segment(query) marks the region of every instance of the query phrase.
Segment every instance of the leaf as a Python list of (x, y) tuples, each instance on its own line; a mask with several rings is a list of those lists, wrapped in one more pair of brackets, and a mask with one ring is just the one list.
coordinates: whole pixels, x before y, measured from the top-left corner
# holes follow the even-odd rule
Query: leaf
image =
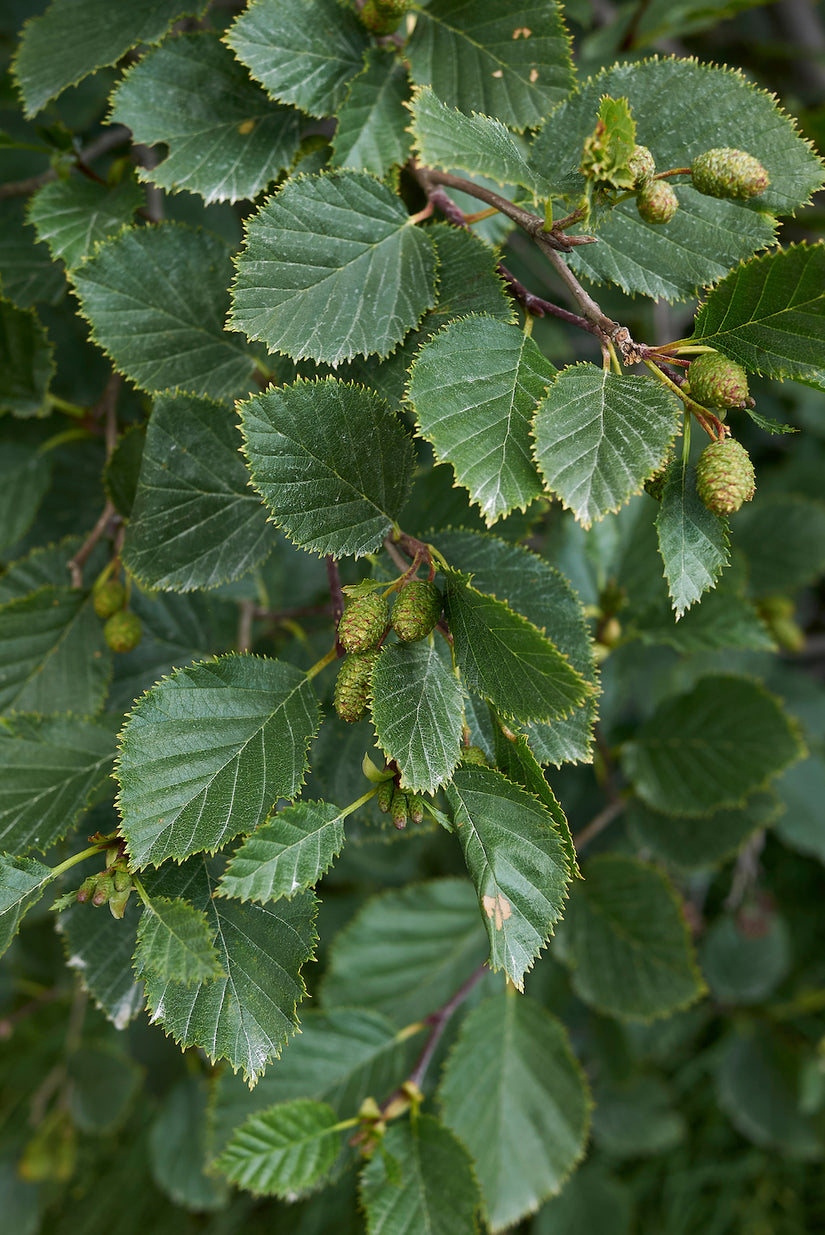
[(409, 118), (404, 103), (411, 92), (405, 64), (385, 48), (378, 46), (367, 49), (365, 69), (351, 81), (347, 98), (338, 112), (338, 123), (332, 142), (334, 162), (340, 166), (369, 172), (383, 178), (393, 165), (404, 166), (410, 154), (411, 139), (406, 130)]
[(727, 1007), (759, 1004), (769, 998), (787, 975), (791, 965), (791, 940), (788, 925), (783, 918), (758, 910), (751, 919), (746, 910), (740, 920), (731, 915), (718, 917), (703, 937), (700, 955), (703, 973), (712, 999)]
[[(775, 643), (766, 625), (751, 602), (742, 595), (744, 584), (744, 570), (725, 571), (713, 591), (704, 596), (700, 605), (694, 605), (677, 623), (663, 591), (661, 602), (640, 609), (633, 619), (632, 630), (646, 645), (667, 644), (681, 653), (731, 648), (771, 651), (775, 649)], [(742, 557), (737, 556), (737, 566), (745, 566)], [(737, 549), (741, 548), (737, 534)]]
[(535, 458), (548, 490), (558, 495), (585, 528), (626, 503), (666, 458), (680, 423), (679, 406), (673, 395), (652, 378), (613, 374), (586, 362), (563, 368), (538, 408), (534, 422)]
[(54, 349), (35, 311), (19, 308), (9, 300), (0, 297), (0, 412), (9, 411), (20, 417), (36, 416), (43, 408), (48, 386), (54, 372)]
[(450, 571), (444, 604), (455, 643), (455, 654), (467, 687), (491, 701), (503, 712), (522, 721), (551, 719), (566, 716), (591, 693), (591, 688), (555, 646), (534, 626), (504, 603), (473, 588), (456, 572)]
[(147, 431), (136, 492), (123, 545), (123, 560), (131, 572), (149, 587), (183, 590), (212, 587), (243, 575), (267, 556), (273, 539), (261, 501), (249, 488), (249, 477), (240, 454), (241, 439), (228, 408), (192, 396), (180, 394), (161, 396), (155, 403)]
[[(559, 571), (525, 548), (507, 544), (489, 535), (447, 531), (431, 539), (451, 564), (473, 578), (475, 585), (484, 593), (494, 595), (530, 621), (549, 638), (585, 680), (597, 686), (592, 636), (580, 602), (568, 581)], [(534, 721), (527, 729), (529, 742), (540, 762), (590, 761), (593, 725), (597, 709), (596, 697), (593, 693), (567, 717), (544, 724)]]
[(177, 671), (157, 684), (138, 701), (121, 732), (117, 776), (120, 786), (118, 805), (131, 862), (137, 867), (160, 864), (170, 856), (180, 860), (202, 850), (214, 851), (238, 833), (251, 831), (266, 819), (279, 797), (295, 797), (306, 771), (306, 751), (318, 725), (318, 703), (306, 674), (286, 663), (245, 654), (225, 657)]
[(753, 258), (732, 271), (707, 297), (695, 319), (693, 340), (713, 346), (751, 371), (781, 379), (790, 378), (825, 390), (825, 243), (794, 245)]
[(681, 868), (700, 869), (716, 866), (735, 854), (754, 832), (773, 823), (780, 809), (777, 799), (770, 793), (756, 792), (742, 807), (726, 808), (698, 817), (675, 816), (654, 810), (637, 800), (630, 804), (627, 825), (638, 847), (649, 851), (653, 857)]
[(67, 587), (45, 586), (24, 597), (0, 605), (0, 709), (49, 713), (73, 712), (77, 715), (93, 715), (103, 703), (111, 667), (111, 653), (105, 643), (102, 624), (94, 612), (89, 593)]
[(683, 466), (678, 462), (670, 466), (656, 520), (659, 548), (677, 621), (714, 583), (729, 560), (729, 546), (727, 522), (710, 511), (699, 497), (696, 486), (696, 468), (692, 465)]
[(16, 857), (4, 852), (0, 857), (0, 955), (5, 952), (19, 929), (21, 920), (32, 906), (42, 897), (45, 886), (53, 877), (52, 869), (31, 858)]
[(176, 1205), (199, 1212), (224, 1209), (229, 1201), (229, 1188), (224, 1180), (207, 1173), (205, 1148), (209, 1090), (205, 1077), (191, 1074), (171, 1088), (164, 1096), (161, 1108), (149, 1131), (148, 1143), (150, 1171), (155, 1183)]
[(818, 1129), (802, 1110), (794, 1081), (788, 1075), (788, 1051), (767, 1027), (754, 1022), (729, 1036), (717, 1066), (716, 1084), (718, 1103), (736, 1129), (752, 1143), (793, 1159), (814, 1160), (822, 1156), (822, 1144)]
[(520, 185), (539, 197), (549, 196), (553, 184), (543, 176), (540, 169), (528, 163), (526, 149), (521, 141), (501, 121), (491, 116), (474, 113), (472, 117), (444, 105), (428, 86), (416, 89), (410, 109), (413, 115), (412, 132), (418, 158), (421, 163), (448, 171), (455, 169), (484, 174), (503, 186)]
[(544, 358), (535, 343), (518, 326), (490, 318), (472, 317), (452, 322), (421, 349), (412, 368), (408, 396), (415, 409), (420, 434), (433, 444), (437, 460), (452, 463), (458, 482), (467, 488), (489, 526), (515, 508), (524, 509), (541, 493), (541, 484), (530, 454), (530, 424), (537, 404), (557, 370)]
[(408, 492), (413, 460), (412, 444), (394, 411), (371, 391), (329, 378), (315, 382), (297, 381), (294, 385), (270, 389), (240, 406), (244, 445), (253, 483), (279, 526), (297, 546), (321, 554), (358, 557), (377, 550), (403, 506)]
[(320, 998), (325, 1009), (352, 1004), (354, 990), (361, 1006), (381, 1012), (403, 1027), (439, 1008), (484, 960), (488, 950), (479, 918), (478, 901), (467, 879), (441, 879), (400, 888), (370, 899), (334, 940)]
[(435, 249), (429, 234), (412, 223), (403, 203), (387, 186), (365, 172), (337, 171), (289, 180), (246, 224), (246, 245), (238, 259), (229, 326), (295, 359), (308, 358), (334, 365), (358, 355), (388, 355), (435, 302)]
[(524, 976), (547, 943), (562, 913), (570, 872), (563, 844), (552, 813), (536, 798), (498, 772), (476, 767), (459, 768), (446, 792), (455, 827), (478, 898), (490, 944), (490, 967), (494, 972), (503, 968), (514, 985), (521, 991)]
[(622, 764), (639, 797), (649, 806), (672, 815), (702, 816), (720, 808), (743, 806), (746, 798), (802, 755), (803, 749), (795, 730), (776, 699), (751, 680), (730, 675), (704, 676), (690, 692), (664, 699), (622, 750)]
[(82, 1131), (97, 1134), (112, 1132), (123, 1123), (143, 1078), (143, 1070), (129, 1055), (102, 1043), (81, 1046), (68, 1055), (66, 1065), (70, 1085), (68, 1099), (72, 1122)]
[(825, 504), (794, 493), (775, 493), (758, 499), (738, 514), (736, 521), (736, 543), (748, 559), (749, 593), (760, 597), (791, 590), (817, 582), (825, 570)]
[(593, 1140), (597, 1148), (618, 1159), (664, 1153), (672, 1149), (685, 1139), (686, 1127), (684, 1116), (674, 1106), (671, 1092), (657, 1077), (640, 1075), (614, 1083), (604, 1076), (594, 1091)]
[(541, 802), (548, 812), (558, 833), (571, 876), (580, 876), (576, 852), (568, 822), (563, 810), (546, 780), (542, 769), (529, 745), (526, 735), (520, 734), (512, 740), (504, 735), (497, 726), (494, 732), (495, 744), (495, 765), (511, 782), (520, 785)]
[(314, 885), (329, 868), (342, 849), (344, 842), (343, 812), (331, 803), (316, 801), (299, 801), (279, 812), (266, 824), (257, 828), (233, 854), (218, 888), (218, 895), (263, 903), (285, 897), (289, 897)]
[(766, 167), (772, 182), (764, 194), (746, 204), (702, 196), (689, 183), (675, 183), (680, 208), (667, 226), (643, 223), (632, 199), (612, 209), (598, 228), (599, 243), (580, 247), (568, 259), (573, 270), (597, 281), (611, 280), (632, 294), (640, 292), (654, 298), (683, 299), (726, 276), (731, 266), (773, 243), (774, 215), (793, 214), (821, 184), (823, 170), (808, 144), (795, 131), (794, 122), (777, 107), (774, 96), (756, 89), (738, 72), (686, 59), (655, 59), (615, 65), (587, 81), (551, 114), (532, 147), (530, 163), (556, 179), (557, 191), (577, 200), (585, 180), (571, 171), (579, 166), (582, 144), (592, 129), (602, 95), (628, 99), (636, 124), (637, 140), (650, 148), (659, 169), (685, 167), (704, 150), (726, 146), (748, 151)]
[(160, 223), (149, 228), (129, 229), (101, 244), (92, 256), (71, 274), (82, 312), (92, 324), (92, 338), (110, 357), (114, 365), (142, 389), (152, 392), (175, 388), (218, 400), (245, 394), (251, 384), (253, 358), (245, 343), (224, 333), (231, 268), (230, 250), (219, 237), (175, 223)]
[(335, 1111), (326, 1104), (304, 1099), (272, 1106), (261, 1114), (250, 1118), (237, 1130), (215, 1164), (232, 1182), (256, 1195), (276, 1195), (290, 1200), (318, 1185), (334, 1164), (339, 1153), (341, 1137)]
[(401, 772), (401, 785), (418, 793), (432, 793), (449, 779), (459, 760), (463, 720), (463, 693), (459, 682), (441, 655), (440, 647), (429, 639), (417, 642), (392, 644), (384, 649), (373, 671), (371, 713), (378, 741), (388, 759), (395, 760)]
[(104, 727), (72, 718), (61, 719), (17, 714), (0, 723), (0, 846), (18, 854), (34, 846), (44, 852), (69, 832), (86, 809), (93, 795), (109, 778), (114, 754), (113, 734)]
[(820, 754), (813, 754), (808, 758), (794, 765), (778, 780), (776, 788), (785, 811), (776, 822), (776, 833), (784, 845), (825, 863), (825, 819), (820, 808), (820, 803), (825, 800), (825, 761)]
[(131, 958), (135, 948), (138, 915), (129, 903), (123, 920), (115, 920), (108, 911), (101, 911), (86, 904), (76, 904), (57, 915), (56, 928), (63, 937), (67, 965), (77, 972), (81, 986), (91, 994), (96, 1004), (117, 1029), (124, 1030), (144, 1007), (143, 989), (134, 980), (131, 968)]
[(362, 70), (364, 54), (370, 45), (369, 36), (355, 15), (333, 0), (254, 0), (230, 28), (225, 39), (240, 60), (273, 98), (293, 104), (311, 115), (322, 117), (337, 111), (345, 99), (348, 83)]
[[(437, 7), (418, 12), (415, 30), (406, 48), (414, 83), (431, 86), (438, 99), (467, 113), (474, 111), (497, 117), (504, 125), (519, 130), (535, 127), (543, 120), (552, 105), (566, 96), (574, 82), (568, 35), (555, 0), (543, 0), (539, 3), (513, 3), (508, 0), (490, 0), (481, 8), (471, 0), (441, 0)], [(455, 65), (461, 65), (461, 74), (456, 74)]]
[(290, 167), (299, 145), (302, 117), (295, 109), (273, 104), (214, 32), (181, 34), (148, 53), (128, 70), (113, 94), (110, 121), (130, 127), (134, 141), (152, 146), (163, 142), (168, 152), (156, 166), (138, 171), (141, 178), (173, 192), (184, 190), (199, 193), (206, 202), (249, 200)]
[(29, 221), (35, 226), (39, 239), (47, 244), (55, 260), (61, 259), (70, 270), (92, 253), (98, 242), (115, 235), (131, 222), (134, 214), (143, 205), (144, 192), (130, 176), (114, 187), (94, 181), (79, 175), (43, 185), (33, 194), (28, 213)]
[(600, 100), (596, 127), (584, 142), (582, 158), (579, 170), (589, 183), (588, 189), (595, 183), (598, 187), (629, 190), (634, 189), (635, 177), (630, 163), (636, 144), (636, 125), (626, 98), (614, 99), (604, 95)]
[(631, 1194), (627, 1186), (595, 1163), (589, 1162), (578, 1168), (565, 1185), (560, 1195), (547, 1202), (533, 1221), (532, 1235), (589, 1235), (597, 1230), (600, 1235), (630, 1235), (632, 1214)]
[(158, 897), (183, 898), (206, 916), (221, 967), (227, 975), (188, 985), (167, 981), (150, 971), (146, 979), (146, 998), (152, 1018), (183, 1048), (199, 1045), (212, 1061), (226, 1059), (234, 1071), (240, 1070), (253, 1085), (297, 1028), (296, 1006), (306, 992), (299, 970), (311, 956), (316, 938), (313, 925), (315, 901), (309, 893), (265, 907), (214, 898), (219, 864), (197, 856), (179, 867), (169, 865), (144, 877), (149, 899)]
[[(366, 1215), (366, 1235), (399, 1235), (403, 1232), (425, 1231), (430, 1235), (474, 1235), (477, 1230), (475, 1215), (479, 1202), (478, 1189), (467, 1150), (438, 1120), (429, 1115), (417, 1115), (414, 1120), (395, 1123), (389, 1127), (378, 1150), (367, 1163), (361, 1175), (360, 1200)], [(399, 1165), (400, 1179), (396, 1179), (389, 1164), (395, 1162)]]
[(186, 13), (201, 17), (208, 6), (201, 0), (84, 0), (80, 12), (74, 0), (53, 0), (46, 12), (28, 21), (23, 28), (21, 40), (14, 64), (14, 72), (24, 103), (24, 115), (31, 116), (41, 110), (46, 103), (99, 68), (115, 64), (123, 55), (137, 44), (150, 44), (160, 41), (172, 24)]
[(31, 447), (13, 442), (4, 441), (0, 463), (0, 548), (4, 549), (15, 544), (27, 531), (34, 519), (44, 496), (48, 490), (51, 478), (51, 467), (48, 457)]
[(596, 856), (585, 864), (583, 880), (575, 881), (570, 890), (570, 902), (560, 934), (563, 961), (571, 968), (573, 988), (583, 1001), (608, 1015), (629, 1020), (650, 1020), (689, 1005), (705, 993), (679, 900), (665, 877), (653, 867), (621, 854)]
[(25, 218), (25, 202), (20, 199), (0, 200), (0, 278), (3, 294), (21, 308), (29, 308), (37, 302), (55, 303), (63, 297), (66, 287), (66, 281), (62, 271), (54, 263), (46, 245), (38, 242), (34, 228), (28, 225)]
[(532, 999), (505, 991), (487, 1000), (467, 1015), (445, 1069), (439, 1094), (446, 1123), (471, 1152), (483, 1196), (486, 1219), (494, 1232), (513, 1224), (536, 1209), (549, 1195), (557, 1193), (584, 1151), (589, 1121), (589, 1094), (585, 1077), (571, 1050), (564, 1025)]
[(134, 960), (135, 974), (140, 980), (150, 975), (157, 979), (189, 985), (194, 982), (203, 982), (224, 976), (205, 914), (183, 900), (158, 897), (151, 900), (141, 913), (137, 930), (137, 945)]

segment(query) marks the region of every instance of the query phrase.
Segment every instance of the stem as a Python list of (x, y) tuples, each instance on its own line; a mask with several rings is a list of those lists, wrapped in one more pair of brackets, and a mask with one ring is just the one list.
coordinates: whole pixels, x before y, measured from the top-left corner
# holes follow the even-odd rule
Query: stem
[(562, 308), (530, 292), (506, 267), (499, 263), (497, 268), (513, 294), (522, 304), (526, 310), (534, 316), (542, 317), (548, 314), (593, 334), (599, 334), (598, 329), (595, 324), (583, 317)]
[[(115, 126), (84, 148), (77, 157), (79, 162), (87, 164), (117, 146), (127, 144), (131, 139), (131, 131), (124, 126)], [(15, 182), (0, 185), (0, 199), (29, 195), (45, 184), (57, 179), (58, 175), (56, 170), (51, 167), (39, 175)]]
[(338, 657), (337, 646), (333, 646), (327, 654), (323, 657), (313, 666), (307, 671), (307, 679), (310, 680), (313, 678), (327, 666), (335, 661)]
[(331, 599), (332, 611), (336, 634), (336, 653), (340, 656), (344, 656), (344, 649), (338, 639), (338, 630), (345, 606), (345, 600), (341, 584), (339, 568), (337, 562), (331, 555), (326, 555), (325, 562)]
[(87, 413), (85, 408), (70, 402), (59, 397), (50, 392), (46, 397), (46, 407), (50, 410), (55, 410), (76, 418), (81, 418), (85, 417)]
[(442, 1007), (426, 1017), (424, 1023), (431, 1027), (430, 1034), (418, 1059), (407, 1079), (407, 1084), (412, 1084), (420, 1089), (430, 1062), (449, 1021), (455, 1012), (489, 970), (486, 961), (479, 966)]
[(101, 849), (106, 847), (99, 845), (94, 845), (69, 858), (52, 869), (48, 881), (53, 880), (65, 872), (86, 859), (99, 853)]
[(342, 820), (352, 814), (372, 798), (378, 791), (379, 786), (375, 785), (368, 791), (341, 811), (337, 818)]
[(141, 901), (145, 907), (153, 912), (151, 902), (140, 879), (136, 876), (132, 874), (132, 883), (136, 890)]
[(72, 586), (79, 589), (83, 586), (83, 567), (107, 528), (111, 519), (118, 513), (110, 500), (107, 500), (104, 510), (84, 543), (67, 565), (71, 574)]
[(625, 810), (626, 802), (620, 798), (608, 803), (601, 811), (596, 814), (584, 828), (573, 837), (574, 846), (578, 852), (603, 831)]

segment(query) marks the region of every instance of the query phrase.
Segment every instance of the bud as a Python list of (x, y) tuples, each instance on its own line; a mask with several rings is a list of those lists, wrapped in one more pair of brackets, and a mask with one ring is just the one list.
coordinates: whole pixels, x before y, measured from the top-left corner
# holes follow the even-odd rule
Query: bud
[(434, 583), (421, 580), (412, 580), (401, 592), (395, 602), (392, 613), (392, 627), (401, 640), (407, 642), (420, 640), (429, 635), (436, 625), (440, 616), (442, 607), (442, 598)]
[(97, 886), (97, 875), (91, 875), (85, 879), (75, 895), (78, 902), (84, 903), (90, 900), (95, 893)]
[(639, 214), (645, 222), (658, 225), (670, 222), (674, 216), (678, 207), (678, 199), (673, 188), (664, 181), (659, 180), (644, 184), (639, 190), (636, 196), (636, 203)]
[(141, 640), (142, 634), (142, 625), (139, 617), (131, 611), (122, 610), (109, 617), (104, 626), (104, 635), (106, 642), (111, 649), (118, 653), (126, 653), (137, 647)]
[(382, 36), (394, 32), (409, 6), (408, 0), (366, 0), (359, 13), (362, 24), (375, 35)]
[(725, 515), (737, 512), (745, 501), (751, 500), (755, 491), (755, 474), (748, 452), (739, 442), (729, 437), (709, 444), (703, 451), (697, 463), (697, 489), (702, 502), (716, 515)]
[(465, 766), (469, 765), (473, 766), (490, 767), (488, 761), (483, 749), (476, 745), (470, 745), (462, 750), (460, 763)]
[(405, 828), (408, 814), (408, 804), (406, 795), (401, 789), (396, 789), (392, 798), (390, 811), (393, 823), (397, 830), (401, 830)]
[(114, 887), (117, 892), (121, 892), (132, 887), (132, 877), (127, 871), (121, 868), (114, 869)]
[(745, 368), (718, 352), (709, 352), (702, 354), (692, 361), (688, 371), (688, 389), (691, 397), (699, 403), (711, 408), (724, 409), (745, 406), (748, 396), (748, 380)]
[(691, 172), (693, 185), (700, 193), (714, 197), (745, 200), (763, 193), (770, 183), (766, 170), (756, 159), (744, 152), (731, 148), (716, 148), (704, 152), (693, 161)]
[(339, 717), (348, 723), (355, 723), (366, 715), (371, 685), (372, 673), (379, 653), (376, 649), (364, 653), (350, 655), (342, 661), (336, 682), (334, 696), (334, 706)]
[(382, 637), (387, 627), (389, 618), (389, 606), (385, 597), (377, 593), (372, 593), (356, 599), (347, 606), (340, 620), (338, 631), (339, 642), (348, 652), (355, 653), (365, 652), (374, 647)]
[(93, 606), (98, 617), (105, 619), (113, 615), (123, 608), (126, 602), (126, 590), (119, 581), (111, 579), (97, 585), (93, 589)]
[(131, 885), (121, 890), (115, 891), (109, 899), (108, 903), (112, 916), (116, 919), (122, 919), (124, 915), (126, 905), (129, 899), (132, 890)]
[(104, 871), (97, 876), (95, 891), (92, 897), (92, 904), (97, 907), (107, 902), (115, 891), (114, 879), (108, 871)]
[(636, 187), (640, 188), (648, 183), (655, 174), (656, 164), (650, 151), (646, 146), (636, 145), (628, 161), (629, 169), (634, 178), (634, 183)]

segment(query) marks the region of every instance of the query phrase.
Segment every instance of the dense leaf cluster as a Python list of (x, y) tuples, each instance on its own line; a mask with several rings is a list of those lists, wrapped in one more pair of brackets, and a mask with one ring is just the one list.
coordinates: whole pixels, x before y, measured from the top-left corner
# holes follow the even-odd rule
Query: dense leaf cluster
[[(825, 847), (825, 697), (805, 665), (822, 654), (825, 248), (814, 233), (823, 162), (775, 97), (738, 70), (659, 52), (659, 39), (696, 38), (714, 20), (697, 0), (625, 6), (600, 30), (585, 5), (467, 0), (250, 0), (249, 5), (142, 0), (54, 0), (24, 23), (21, 3), (0, 24), (6, 67), (0, 152), (0, 933), (0, 1201), (16, 1232), (278, 1231), (458, 1235), (515, 1228), (534, 1234), (813, 1231), (825, 1208), (821, 1184), (802, 1184), (799, 1165), (825, 1153), (823, 965), (812, 920)], [(701, 448), (732, 436), (756, 457), (757, 499), (728, 518), (708, 494)], [(690, 169), (711, 148), (723, 178), (730, 150), (759, 184), (721, 197)], [(736, 398), (718, 402), (689, 377), (697, 355), (735, 364)], [(639, 195), (672, 182), (677, 207), (658, 223)]]

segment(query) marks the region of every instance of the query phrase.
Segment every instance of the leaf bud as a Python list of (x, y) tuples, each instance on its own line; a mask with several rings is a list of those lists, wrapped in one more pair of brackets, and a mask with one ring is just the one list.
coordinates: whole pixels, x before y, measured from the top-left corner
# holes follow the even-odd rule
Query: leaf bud
[(753, 466), (747, 451), (739, 442), (731, 438), (726, 438), (711, 443), (704, 449), (697, 462), (697, 489), (702, 502), (715, 514), (721, 516), (734, 513), (747, 501), (751, 500), (755, 491), (755, 475)]
[(113, 874), (115, 890), (121, 892), (132, 887), (132, 878), (128, 871), (121, 868), (116, 868)]
[(118, 580), (110, 579), (93, 587), (93, 606), (98, 617), (105, 620), (123, 608), (126, 602), (126, 589)]
[(339, 642), (349, 653), (363, 653), (376, 646), (387, 628), (389, 617), (389, 606), (385, 597), (378, 593), (372, 593), (358, 598), (347, 606), (340, 620), (338, 631)]
[(636, 196), (636, 202), (638, 213), (645, 222), (658, 225), (670, 222), (676, 213), (678, 206), (678, 199), (672, 187), (664, 181), (660, 180), (644, 184), (639, 190)]
[(97, 875), (90, 875), (82, 883), (76, 894), (76, 900), (81, 903), (85, 903), (92, 898), (96, 890), (97, 884)]
[(745, 406), (748, 396), (748, 379), (746, 369), (717, 351), (700, 354), (691, 364), (688, 371), (688, 390), (692, 398), (699, 403), (711, 408), (722, 409)]
[(409, 642), (422, 639), (429, 635), (438, 622), (442, 607), (442, 596), (433, 582), (421, 580), (412, 580), (400, 593), (394, 604), (391, 619), (394, 631), (402, 641)]
[(92, 904), (97, 907), (107, 902), (115, 891), (115, 886), (113, 877), (108, 871), (104, 871), (97, 876), (96, 881), (95, 891), (92, 897)]
[(127, 653), (137, 647), (141, 640), (142, 634), (142, 624), (139, 617), (131, 611), (122, 610), (109, 617), (104, 626), (104, 635), (106, 642), (111, 649), (118, 653)]
[(647, 184), (655, 174), (656, 164), (650, 151), (646, 146), (636, 145), (628, 161), (628, 167), (634, 178), (634, 184), (638, 189)]
[(348, 656), (342, 662), (337, 676), (334, 694), (334, 706), (339, 717), (348, 723), (355, 723), (366, 715), (370, 692), (373, 669), (379, 654), (376, 649), (362, 653)]
[(713, 197), (745, 200), (763, 193), (770, 183), (766, 170), (757, 160), (745, 152), (726, 147), (708, 150), (694, 159), (691, 169), (692, 184), (700, 193)]

